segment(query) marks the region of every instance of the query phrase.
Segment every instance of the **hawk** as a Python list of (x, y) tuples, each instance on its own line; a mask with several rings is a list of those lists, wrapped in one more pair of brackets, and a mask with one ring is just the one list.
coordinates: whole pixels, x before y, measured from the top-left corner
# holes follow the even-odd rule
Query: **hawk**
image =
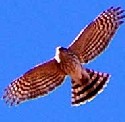
[(12, 105), (16, 105), (25, 101), (28, 100), (42, 96), (46, 95), (57, 87), (62, 84), (66, 76), (70, 76), (71, 77), (72, 89), (72, 97), (71, 101), (72, 105), (80, 105), (87, 102), (87, 101), (91, 101), (97, 95), (101, 92), (102, 92), (104, 88), (107, 84), (109, 80), (110, 76), (108, 73), (104, 73), (92, 70), (92, 69), (85, 68), (82, 64), (86, 64), (97, 56), (102, 52), (103, 52), (108, 45), (115, 33), (119, 27), (123, 22), (123, 18), (125, 17), (124, 12), (124, 10), (119, 7), (111, 7), (100, 14), (88, 25), (84, 28), (71, 44), (66, 48), (62, 47), (57, 47), (56, 50), (55, 57), (44, 63), (37, 65), (31, 69), (23, 75), (16, 79), (5, 89), (3, 97), (7, 104)]

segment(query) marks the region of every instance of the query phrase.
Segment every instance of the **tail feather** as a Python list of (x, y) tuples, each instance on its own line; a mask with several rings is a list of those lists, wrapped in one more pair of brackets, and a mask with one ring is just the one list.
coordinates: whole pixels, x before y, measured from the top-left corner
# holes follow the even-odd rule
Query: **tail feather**
[(97, 72), (93, 70), (87, 69), (86, 68), (86, 72), (89, 74), (90, 78), (88, 82), (87, 83), (82, 85), (72, 80), (72, 105), (76, 105), (85, 104), (88, 100), (88, 102), (95, 98), (97, 94), (98, 94), (103, 91), (104, 88), (107, 84), (109, 80), (110, 76), (109, 74), (105, 73)]

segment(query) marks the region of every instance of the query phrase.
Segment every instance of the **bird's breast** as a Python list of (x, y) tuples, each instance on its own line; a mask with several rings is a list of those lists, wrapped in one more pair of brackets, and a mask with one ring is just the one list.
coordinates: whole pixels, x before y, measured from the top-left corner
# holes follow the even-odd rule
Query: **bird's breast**
[(70, 75), (72, 78), (75, 77), (81, 78), (82, 77), (81, 73), (82, 75), (82, 67), (80, 62), (77, 56), (73, 54), (70, 54), (66, 55), (63, 57), (64, 56), (61, 57), (60, 55), (60, 66), (63, 71), (68, 75)]

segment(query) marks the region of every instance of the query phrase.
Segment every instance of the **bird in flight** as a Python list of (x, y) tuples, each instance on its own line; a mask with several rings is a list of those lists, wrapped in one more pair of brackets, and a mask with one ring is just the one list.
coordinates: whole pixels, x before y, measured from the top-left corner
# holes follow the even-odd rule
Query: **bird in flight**
[(87, 101), (91, 101), (97, 95), (102, 91), (107, 84), (109, 80), (110, 76), (108, 73), (104, 73), (92, 70), (92, 69), (85, 68), (82, 64), (86, 64), (97, 56), (102, 52), (103, 52), (120, 26), (123, 22), (123, 18), (125, 18), (124, 11), (121, 7), (111, 7), (100, 14), (88, 25), (86, 26), (74, 40), (67, 48), (61, 47), (57, 47), (56, 50), (55, 57), (44, 63), (37, 65), (18, 78), (16, 79), (5, 89), (3, 97), (7, 104), (12, 105), (16, 105), (23, 102), (28, 100), (46, 95), (57, 87), (62, 84), (65, 79), (66, 75), (71, 77), (72, 88), (71, 93), (72, 91), (72, 96), (71, 101), (72, 105), (80, 105), (87, 102)]

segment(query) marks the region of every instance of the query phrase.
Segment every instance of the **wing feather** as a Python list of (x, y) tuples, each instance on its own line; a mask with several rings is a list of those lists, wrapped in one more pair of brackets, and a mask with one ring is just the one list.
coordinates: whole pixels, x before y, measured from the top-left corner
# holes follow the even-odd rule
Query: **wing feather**
[(38, 65), (32, 69), (27, 72), (22, 76), (13, 81), (5, 90), (3, 98), (5, 99), (6, 103), (8, 103), (10, 105), (15, 105), (30, 99), (36, 98), (47, 94), (58, 86), (64, 81), (65, 75), (61, 70), (59, 64), (55, 61), (57, 60), (53, 59), (45, 63)]
[(123, 15), (124, 10), (123, 10), (119, 7), (116, 8), (112, 7), (104, 11), (93, 21), (86, 27), (80, 33), (75, 39), (71, 45), (70, 44), (69, 49), (73, 51), (79, 58), (81, 62), (82, 63), (86, 63), (94, 58), (100, 54), (108, 45), (115, 33), (119, 27), (123, 22), (123, 18), (125, 18), (125, 15)]

